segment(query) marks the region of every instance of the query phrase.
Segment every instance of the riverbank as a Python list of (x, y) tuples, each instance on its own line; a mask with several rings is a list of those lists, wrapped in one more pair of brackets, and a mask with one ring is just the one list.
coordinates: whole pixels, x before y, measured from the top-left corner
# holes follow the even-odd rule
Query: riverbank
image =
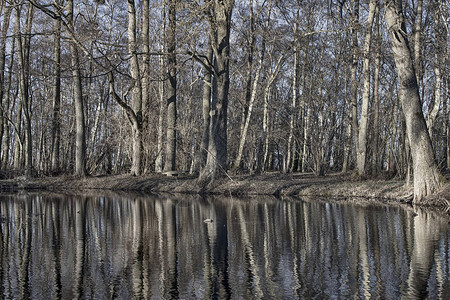
[[(353, 199), (361, 198), (365, 201), (370, 200), (382, 202), (411, 203), (412, 197), (412, 187), (406, 187), (403, 180), (366, 180), (362, 181), (356, 180), (350, 175), (345, 175), (338, 173), (320, 177), (315, 176), (311, 173), (293, 174), (268, 173), (261, 175), (240, 175), (218, 180), (204, 190), (196, 184), (196, 177), (188, 175), (174, 176), (167, 176), (160, 174), (154, 174), (137, 177), (126, 175), (100, 176), (94, 176), (83, 178), (78, 178), (69, 176), (34, 178), (28, 179), (21, 177), (14, 179), (0, 180), (0, 192), (8, 192), (38, 190), (52, 191), (56, 192), (94, 190), (131, 191), (149, 193), (179, 193), (196, 194), (200, 193), (225, 195), (238, 197), (263, 195), (286, 196), (305, 198)], [(434, 206), (444, 210), (450, 210), (450, 186), (448, 182), (441, 191), (428, 199), (429, 206)]]

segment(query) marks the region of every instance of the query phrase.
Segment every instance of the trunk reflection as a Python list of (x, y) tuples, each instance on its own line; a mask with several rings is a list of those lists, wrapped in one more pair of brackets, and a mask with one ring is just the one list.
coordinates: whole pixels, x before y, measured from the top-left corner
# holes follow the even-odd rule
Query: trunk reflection
[[(373, 205), (339, 204), (280, 200), (271, 198), (243, 200), (219, 197), (204, 199), (195, 196), (171, 197), (116, 196), (112, 197), (66, 197), (50, 195), (32, 196), (22, 195), (0, 197), (0, 298), (65, 299), (85, 298), (106, 299), (114, 298), (125, 299), (214, 299), (369, 298), (450, 298), (450, 243), (447, 220), (419, 210), (414, 212), (397, 207)], [(214, 219), (212, 223), (203, 223), (206, 218)]]

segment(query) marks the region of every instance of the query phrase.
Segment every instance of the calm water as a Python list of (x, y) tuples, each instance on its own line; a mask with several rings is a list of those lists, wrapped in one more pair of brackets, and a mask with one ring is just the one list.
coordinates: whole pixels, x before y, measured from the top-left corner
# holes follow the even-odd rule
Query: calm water
[[(448, 221), (420, 211), (414, 212), (395, 207), (373, 205), (335, 204), (277, 200), (272, 198), (244, 200), (225, 198), (202, 199), (192, 196), (181, 198), (158, 198), (150, 196), (112, 196), (108, 197), (39, 195), (0, 196), (1, 253), (0, 298), (9, 299), (222, 299), (329, 299), (368, 298), (387, 299), (410, 298), (450, 299), (450, 238)], [(213, 218), (213, 223), (203, 223), (205, 218)]]

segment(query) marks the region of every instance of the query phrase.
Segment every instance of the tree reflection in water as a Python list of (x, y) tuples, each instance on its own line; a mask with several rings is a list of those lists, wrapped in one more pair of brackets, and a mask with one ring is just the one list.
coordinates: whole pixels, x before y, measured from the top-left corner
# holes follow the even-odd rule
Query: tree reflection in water
[[(0, 264), (0, 298), (65, 299), (83, 298), (102, 299), (118, 298), (123, 299), (219, 299), (366, 298), (370, 297), (392, 299), (450, 298), (450, 243), (447, 220), (422, 211), (413, 211), (391, 206), (292, 201), (269, 198), (260, 199), (202, 198), (196, 196), (168, 197), (132, 196), (95, 197), (89, 196), (17, 195), (0, 197), (0, 227), (1, 231)], [(203, 223), (206, 218), (214, 219), (212, 223)]]

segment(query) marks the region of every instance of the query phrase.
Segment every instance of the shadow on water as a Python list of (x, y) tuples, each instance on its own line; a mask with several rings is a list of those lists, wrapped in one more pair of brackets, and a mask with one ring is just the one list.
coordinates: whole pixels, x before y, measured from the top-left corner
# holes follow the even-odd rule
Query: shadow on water
[[(44, 195), (0, 196), (0, 265), (0, 298), (11, 299), (141, 299), (247, 299), (368, 298), (397, 299), (450, 298), (450, 237), (448, 220), (426, 212), (406, 210), (401, 207), (297, 201), (268, 198), (237, 199), (218, 197), (204, 199), (197, 196), (144, 196), (140, 195), (76, 196)], [(204, 219), (214, 220), (205, 224)]]

